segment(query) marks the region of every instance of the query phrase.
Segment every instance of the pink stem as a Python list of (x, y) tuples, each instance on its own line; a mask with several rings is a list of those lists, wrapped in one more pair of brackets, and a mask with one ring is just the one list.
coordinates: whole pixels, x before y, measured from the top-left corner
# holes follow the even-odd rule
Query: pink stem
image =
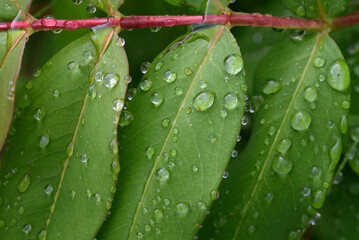
[(121, 19), (113, 18), (84, 19), (72, 20), (40, 19), (35, 19), (32, 23), (25, 21), (20, 21), (4, 23), (0, 23), (0, 30), (17, 29), (27, 29), (31, 28), (35, 30), (50, 30), (61, 29), (74, 30), (78, 28), (90, 28), (100, 26), (120, 26), (124, 29), (159, 27), (168, 27), (182, 25), (205, 24), (229, 24), (232, 26), (249, 26), (270, 27), (282, 29), (303, 29), (320, 31), (327, 27), (338, 28), (353, 25), (359, 23), (359, 12), (355, 12), (350, 15), (333, 19), (332, 23), (327, 23), (321, 20), (306, 20), (287, 17), (277, 17), (269, 15), (264, 15), (257, 13), (233, 13), (229, 15), (184, 16), (138, 16), (122, 17)]

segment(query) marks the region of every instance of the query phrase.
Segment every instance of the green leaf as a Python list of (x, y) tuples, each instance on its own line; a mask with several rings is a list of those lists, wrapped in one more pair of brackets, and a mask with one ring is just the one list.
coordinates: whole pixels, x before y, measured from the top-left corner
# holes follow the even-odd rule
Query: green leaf
[(0, 172), (0, 196), (2, 204), (0, 210), (0, 235), (2, 239), (55, 239), (59, 237), (63, 239), (92, 239), (101, 225), (111, 204), (119, 169), (117, 141), (117, 124), (127, 85), (128, 65), (124, 50), (117, 42), (117, 35), (110, 29), (105, 29), (79, 39), (67, 46), (46, 64), (30, 83), (31, 89), (26, 91), (19, 103), (20, 108), (17, 114), (14, 125), (15, 135), (8, 139), (7, 149), (4, 155)]
[(231, 0), (163, 0), (170, 4), (177, 6), (183, 6), (198, 12), (209, 14), (216, 14), (221, 12), (222, 11), (230, 4)]
[[(337, 46), (326, 33), (304, 35), (301, 39), (286, 38), (271, 49), (259, 65), (255, 78), (256, 94), (262, 96), (264, 100), (255, 117), (254, 129), (250, 141), (239, 158), (232, 161), (228, 169), (229, 177), (221, 183), (220, 198), (215, 202), (200, 234), (200, 239), (216, 238), (221, 239), (294, 239), (306, 227), (309, 219), (323, 203), (327, 189), (333, 177), (333, 171), (339, 159), (341, 151), (341, 132), (339, 127), (342, 117), (347, 115), (347, 110), (342, 108), (342, 102), (350, 100), (348, 70)], [(334, 86), (345, 85), (344, 93), (332, 88), (330, 84)], [(338, 85), (332, 83), (333, 77), (337, 80)], [(339, 70), (337, 75), (334, 70)]]
[(26, 15), (28, 14), (30, 7), (31, 4), (31, 0), (0, 0), (0, 19), (13, 19), (18, 18), (16, 19), (21, 20), (26, 19)]
[(115, 11), (122, 5), (125, 0), (85, 0), (90, 3), (87, 5), (87, 9), (90, 13), (96, 11), (96, 7), (111, 15)]
[(24, 31), (10, 31), (6, 32), (0, 32), (0, 97), (0, 149), (1, 149), (7, 136), (12, 118), (13, 114), (15, 94), (15, 85), (19, 72), (21, 64), (22, 56), (25, 44), (26, 32)]
[(350, 0), (282, 0), (285, 5), (292, 11), (299, 16), (304, 17), (312, 18), (325, 17), (331, 17), (335, 16), (344, 11), (349, 1)]
[[(337, 43), (342, 50), (344, 56), (348, 63), (351, 75), (351, 99), (352, 103), (349, 110), (350, 111), (349, 120), (349, 126), (350, 130), (347, 135), (343, 142), (343, 148), (349, 158), (349, 164), (354, 172), (359, 173), (359, 154), (356, 148), (352, 149), (352, 145), (359, 141), (359, 120), (358, 116), (359, 112), (359, 105), (354, 103), (359, 102), (359, 44), (357, 40), (359, 36), (359, 32), (357, 26), (337, 30), (332, 33), (333, 38)], [(344, 105), (349, 109), (349, 104)]]
[(309, 232), (313, 240), (320, 240), (355, 239), (359, 239), (358, 222), (359, 205), (357, 204), (359, 200), (359, 177), (356, 175), (347, 168), (343, 174), (343, 182), (338, 185), (334, 185), (330, 194), (327, 199), (321, 212), (321, 218), (318, 224), (313, 227), (313, 230)]
[(245, 89), (243, 65), (239, 49), (229, 30), (223, 26), (215, 27), (190, 33), (178, 39), (156, 58), (144, 76), (135, 96), (121, 116), (120, 121), (121, 131), (120, 139), (121, 172), (118, 184), (119, 192), (115, 198), (110, 217), (105, 223), (97, 238), (102, 239), (114, 239), (119, 236), (125, 239), (135, 239), (142, 236), (146, 239), (193, 239), (209, 207), (216, 196), (218, 186), (235, 144), (240, 129), (243, 112)]

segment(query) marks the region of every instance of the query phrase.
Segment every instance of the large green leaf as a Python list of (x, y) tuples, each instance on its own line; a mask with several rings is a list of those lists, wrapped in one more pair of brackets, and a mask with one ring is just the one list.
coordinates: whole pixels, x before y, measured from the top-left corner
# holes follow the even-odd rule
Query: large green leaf
[(24, 31), (9, 31), (7, 32), (0, 32), (0, 99), (0, 149), (1, 149), (7, 136), (10, 125), (12, 119), (13, 113), (15, 94), (15, 85), (19, 72), (21, 64), (22, 56), (25, 44), (26, 32)]
[(173, 5), (178, 6), (183, 6), (191, 9), (198, 12), (210, 14), (215, 14), (220, 12), (220, 11), (225, 9), (231, 1), (232, 0), (163, 0)]
[(8, 146), (3, 158), (0, 173), (1, 184), (0, 189), (1, 208), (0, 213), (0, 235), (2, 239), (92, 239), (102, 223), (111, 204), (119, 170), (117, 139), (117, 125), (127, 84), (128, 67), (125, 52), (117, 41), (117, 37), (111, 29), (105, 29), (77, 40), (66, 47), (47, 63), (27, 87), (32, 89), (26, 91), (19, 103), (20, 107), (14, 125), (15, 134), (8, 141)]
[(17, 17), (20, 19), (26, 19), (26, 16), (29, 11), (31, 0), (0, 0), (0, 19), (13, 19)]
[(359, 207), (358, 203), (359, 199), (359, 177), (352, 172), (347, 168), (343, 175), (343, 182), (338, 185), (333, 186), (332, 190), (326, 201), (322, 210), (321, 211), (321, 218), (318, 225), (314, 226), (313, 230), (307, 235), (312, 235), (311, 239), (316, 240), (359, 239), (358, 223), (359, 219)]
[(228, 169), (229, 177), (223, 181), (220, 189), (221, 197), (215, 203), (200, 233), (200, 238), (227, 239), (295, 239), (301, 232), (301, 228), (305, 228), (309, 219), (323, 203), (327, 189), (333, 177), (333, 173), (341, 153), (341, 135), (346, 131), (347, 121), (347, 103), (350, 99), (349, 90), (349, 71), (337, 46), (326, 33), (309, 34), (301, 38), (285, 39), (271, 49), (263, 59), (257, 70), (255, 81), (257, 94), (265, 99), (257, 113), (252, 136), (246, 148), (239, 158), (232, 161)]
[(349, 0), (282, 0), (285, 5), (292, 11), (298, 15), (304, 17), (313, 18), (317, 18), (321, 16), (324, 17), (332, 17), (337, 15), (345, 10), (347, 4), (348, 4)]
[(216, 196), (218, 186), (235, 144), (240, 129), (243, 112), (245, 90), (243, 64), (239, 49), (229, 30), (223, 26), (215, 27), (190, 33), (176, 41), (156, 58), (143, 78), (136, 95), (122, 115), (120, 121), (120, 140), (121, 172), (118, 184), (119, 192), (115, 198), (110, 217), (105, 223), (97, 239), (134, 239), (142, 237), (146, 239), (192, 239), (198, 230), (208, 208)]
[(112, 14), (114, 10), (115, 11), (123, 4), (124, 0), (86, 0), (87, 3), (88, 1), (87, 10), (90, 12), (96, 11), (96, 7), (99, 8), (105, 12), (109, 14)]

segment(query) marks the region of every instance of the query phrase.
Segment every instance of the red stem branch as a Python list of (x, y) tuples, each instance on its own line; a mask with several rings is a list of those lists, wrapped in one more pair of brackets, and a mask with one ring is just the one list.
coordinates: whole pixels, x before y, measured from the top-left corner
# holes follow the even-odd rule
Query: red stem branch
[(33, 20), (31, 23), (27, 21), (18, 21), (4, 23), (0, 23), (0, 30), (19, 29), (48, 30), (62, 29), (73, 30), (80, 28), (91, 28), (101, 26), (119, 26), (124, 29), (159, 27), (168, 27), (182, 25), (205, 24), (227, 24), (231, 26), (246, 26), (269, 27), (283, 29), (301, 29), (321, 31), (327, 27), (334, 28), (338, 28), (353, 25), (359, 23), (359, 12), (355, 12), (347, 16), (336, 18), (329, 23), (321, 20), (306, 20), (287, 17), (278, 17), (256, 13), (249, 14), (245, 13), (232, 13), (228, 15), (187, 16), (136, 16), (122, 17), (121, 19), (113, 18), (84, 19), (74, 20), (39, 19)]

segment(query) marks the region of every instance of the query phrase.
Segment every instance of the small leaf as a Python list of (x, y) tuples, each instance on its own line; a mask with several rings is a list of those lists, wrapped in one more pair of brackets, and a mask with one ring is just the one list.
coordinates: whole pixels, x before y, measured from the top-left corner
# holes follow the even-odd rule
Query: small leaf
[[(125, 53), (121, 45), (117, 44), (117, 37), (111, 29), (105, 29), (79, 39), (67, 46), (46, 64), (31, 82), (31, 88), (27, 90), (20, 101), (14, 124), (15, 134), (10, 138), (3, 158), (0, 173), (0, 195), (1, 199), (0, 218), (4, 223), (4, 227), (0, 229), (0, 235), (2, 239), (75, 239), (92, 239), (102, 223), (111, 205), (119, 170), (117, 140), (117, 125), (127, 85), (128, 65)], [(102, 51), (97, 53), (95, 45), (100, 44)]]
[(349, 1), (350, 0), (293, 0), (282, 0), (285, 5), (292, 11), (299, 16), (303, 17), (314, 18), (323, 17), (325, 16), (329, 18), (335, 16), (344, 11)]
[(8, 32), (0, 32), (0, 99), (0, 149), (1, 149), (7, 136), (12, 118), (13, 114), (14, 103), (15, 95), (15, 86), (16, 82), (19, 72), (21, 64), (22, 56), (25, 44), (25, 40), (26, 36), (25, 31), (10, 31)]
[(216, 198), (218, 186), (235, 144), (240, 129), (243, 112), (245, 92), (244, 73), (240, 52), (235, 40), (228, 29), (222, 25), (190, 33), (176, 41), (155, 59), (144, 76), (134, 97), (121, 117), (120, 154), (122, 161), (122, 170), (118, 185), (119, 192), (116, 196), (110, 216), (99, 233), (98, 239), (114, 239), (119, 236), (125, 239), (135, 239), (142, 236), (146, 239), (192, 239), (196, 233), (212, 202)]
[[(331, 63), (336, 62), (342, 59), (339, 49), (326, 33), (308, 34), (300, 41), (287, 38), (282, 41), (272, 48), (264, 58), (258, 67), (255, 80), (256, 86), (256, 94), (261, 96), (264, 100), (255, 117), (254, 129), (250, 141), (238, 159), (231, 162), (227, 171), (230, 177), (222, 182), (220, 189), (220, 197), (215, 203), (199, 234), (199, 238), (242, 239), (276, 239), (296, 239), (307, 225), (309, 220), (323, 204), (326, 192), (333, 177), (333, 172), (341, 152), (341, 134), (339, 126), (342, 116), (347, 116), (348, 110), (343, 108), (341, 103), (350, 99), (349, 88), (342, 92), (331, 87), (325, 79), (331, 76)], [(269, 95), (262, 92), (270, 81), (275, 81), (282, 85), (281, 89), (276, 87)], [(326, 63), (320, 68), (316, 68), (315, 63), (317, 58), (323, 58)], [(346, 82), (351, 80), (347, 78), (337, 79)]]
[(0, 19), (13, 19), (18, 18), (18, 20), (22, 20), (26, 19), (26, 15), (28, 14), (30, 8), (31, 2), (31, 0), (0, 0)]
[(307, 233), (314, 239), (324, 239), (328, 240), (347, 239), (359, 239), (358, 223), (359, 219), (359, 209), (358, 205), (359, 197), (359, 177), (352, 172), (347, 168), (343, 173), (343, 182), (338, 185), (334, 185), (331, 192), (326, 201), (323, 208), (317, 216), (310, 221), (314, 224), (313, 228)]
[(208, 14), (215, 14), (219, 13), (225, 9), (231, 1), (232, 0), (163, 0), (166, 1), (166, 2), (176, 6), (183, 6), (195, 11)]

